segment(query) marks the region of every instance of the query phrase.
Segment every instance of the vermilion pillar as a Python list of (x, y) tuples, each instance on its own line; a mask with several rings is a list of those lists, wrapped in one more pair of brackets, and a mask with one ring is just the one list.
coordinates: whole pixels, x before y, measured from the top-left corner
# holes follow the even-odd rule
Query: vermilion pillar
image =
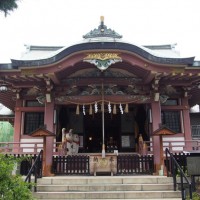
[[(161, 111), (160, 102), (158, 101), (154, 102), (151, 103), (152, 113), (152, 126), (153, 132), (157, 130), (158, 128), (159, 130), (159, 126), (161, 123)], [(154, 163), (156, 171), (157, 174), (159, 169), (160, 170), (161, 161), (161, 157), (160, 153), (161, 155), (160, 147), (161, 149), (160, 140), (159, 136), (154, 136), (152, 137), (153, 145), (154, 162)]]
[[(20, 141), (21, 132), (22, 120), (22, 113), (20, 108), (22, 107), (23, 101), (21, 99), (17, 99), (16, 102), (15, 111), (14, 126), (14, 136), (13, 140), (14, 142), (19, 143)], [(15, 144), (13, 150), (13, 152), (18, 153), (20, 145), (19, 144)]]
[(186, 146), (184, 150), (186, 150), (190, 151), (191, 149), (191, 144), (192, 143), (188, 142), (192, 140), (191, 133), (191, 127), (190, 118), (190, 114), (189, 112), (190, 108), (188, 104), (188, 98), (186, 97), (182, 99), (182, 105), (184, 106), (183, 113), (183, 126), (184, 130), (183, 130), (184, 132), (186, 143), (185, 142)]
[[(54, 133), (53, 123), (54, 117), (54, 102), (50, 102), (52, 103), (46, 103), (45, 106), (44, 123), (46, 125), (46, 129), (51, 132)], [(49, 176), (53, 175), (51, 173), (52, 161), (53, 151), (54, 137), (47, 137), (46, 140), (46, 149), (48, 149), (48, 151), (46, 151), (46, 172), (45, 176)]]

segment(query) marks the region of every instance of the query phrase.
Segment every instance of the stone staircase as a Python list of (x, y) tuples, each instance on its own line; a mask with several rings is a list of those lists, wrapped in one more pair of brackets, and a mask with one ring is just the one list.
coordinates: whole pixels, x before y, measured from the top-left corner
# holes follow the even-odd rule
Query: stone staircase
[(157, 200), (161, 199), (170, 200), (181, 200), (181, 193), (178, 191), (173, 191), (173, 185), (172, 178), (163, 176), (58, 176), (54, 177), (43, 177), (42, 179), (38, 179), (37, 192), (33, 194), (36, 199), (48, 200), (55, 199), (53, 200), (72, 199), (81, 200), (85, 199), (90, 200), (99, 200), (106, 199), (113, 200), (126, 199), (133, 200), (142, 199)]

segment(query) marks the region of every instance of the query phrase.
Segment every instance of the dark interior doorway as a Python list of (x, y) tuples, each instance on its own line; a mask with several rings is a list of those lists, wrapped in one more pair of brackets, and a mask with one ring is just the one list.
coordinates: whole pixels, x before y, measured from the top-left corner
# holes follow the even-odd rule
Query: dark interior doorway
[[(102, 113), (96, 113), (96, 114), (85, 117), (84, 118), (85, 139), (85, 143), (86, 151), (93, 153), (96, 152), (101, 152), (102, 150)], [(105, 125), (105, 143), (106, 147), (111, 144), (114, 145), (119, 146), (120, 144), (120, 131), (121, 129), (120, 114), (112, 115), (114, 114), (105, 113), (104, 117)]]
[[(129, 113), (123, 113), (123, 115), (119, 112), (116, 114), (110, 113), (106, 110), (104, 114), (105, 130), (105, 140), (106, 152), (112, 152), (107, 150), (109, 145), (116, 146), (119, 152), (134, 152), (136, 148), (136, 143), (138, 142), (138, 138), (139, 134), (142, 134), (144, 140), (147, 141), (149, 140), (147, 125), (149, 123), (146, 123), (148, 119), (147, 114), (147, 110), (145, 105), (139, 104), (141, 105), (133, 105), (129, 107)], [(98, 153), (102, 151), (102, 113), (100, 112), (89, 115), (88, 109), (85, 116), (80, 112), (77, 116), (76, 111), (76, 106), (72, 105), (68, 106), (59, 106), (58, 117), (57, 136), (56, 138), (57, 142), (62, 140), (62, 128), (66, 128), (66, 130), (73, 129), (75, 133), (79, 135), (82, 140), (80, 148), (79, 147), (80, 152)], [(126, 140), (130, 141), (130, 146), (127, 146)], [(137, 129), (137, 132), (134, 130)]]

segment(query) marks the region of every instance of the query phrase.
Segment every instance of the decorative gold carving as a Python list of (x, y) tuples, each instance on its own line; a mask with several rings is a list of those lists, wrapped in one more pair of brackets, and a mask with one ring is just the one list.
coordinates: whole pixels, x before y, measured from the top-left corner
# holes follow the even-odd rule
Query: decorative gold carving
[(108, 165), (108, 159), (104, 158), (100, 158), (99, 161), (99, 167), (107, 167)]
[(90, 53), (92, 54), (87, 54), (87, 57), (84, 58), (84, 60), (88, 60), (95, 59), (101, 60), (114, 59), (121, 59), (121, 57), (119, 57), (117, 53)]
[(120, 58), (117, 53), (90, 53), (92, 54), (88, 54), (83, 60), (84, 62), (88, 62), (95, 65), (96, 67), (102, 71), (106, 70), (109, 66), (113, 64), (118, 62), (122, 62), (121, 56)]
[(176, 69), (172, 69), (172, 73), (178, 73), (178, 74), (186, 72), (185, 71), (185, 69), (179, 68), (174, 68)]
[(21, 69), (21, 75), (32, 75), (36, 73), (36, 70), (34, 69)]

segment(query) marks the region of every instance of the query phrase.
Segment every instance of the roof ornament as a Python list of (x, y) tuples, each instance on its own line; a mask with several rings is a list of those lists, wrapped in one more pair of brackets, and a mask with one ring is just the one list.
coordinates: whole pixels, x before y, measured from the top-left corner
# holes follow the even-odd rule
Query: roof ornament
[(116, 53), (106, 53), (100, 52), (102, 53), (92, 53), (87, 55), (83, 60), (84, 62), (88, 62), (95, 65), (96, 67), (102, 71), (106, 70), (109, 66), (113, 64), (118, 62), (122, 62), (122, 58)]
[(120, 35), (113, 30), (109, 29), (108, 30), (106, 25), (104, 25), (104, 16), (101, 16), (100, 19), (101, 21), (99, 27), (98, 25), (98, 29), (91, 30), (91, 31), (83, 36), (83, 38), (87, 39), (88, 38), (104, 37), (118, 38), (118, 39), (122, 38), (122, 35)]

